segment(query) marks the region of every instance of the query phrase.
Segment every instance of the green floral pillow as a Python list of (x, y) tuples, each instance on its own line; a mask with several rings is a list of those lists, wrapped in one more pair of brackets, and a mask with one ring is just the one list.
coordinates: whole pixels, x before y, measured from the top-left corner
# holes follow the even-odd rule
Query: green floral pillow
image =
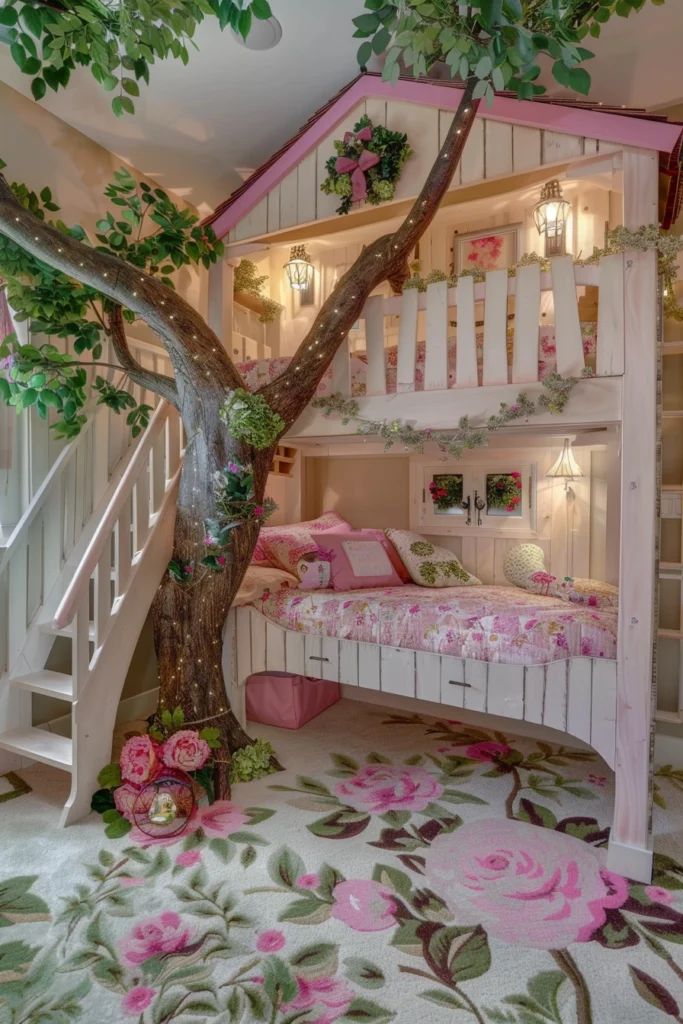
[(398, 553), (415, 583), (427, 587), (444, 587), (467, 586), (481, 584), (480, 580), (468, 572), (461, 564), (453, 552), (446, 548), (435, 545), (420, 534), (405, 530), (387, 529), (386, 534)]

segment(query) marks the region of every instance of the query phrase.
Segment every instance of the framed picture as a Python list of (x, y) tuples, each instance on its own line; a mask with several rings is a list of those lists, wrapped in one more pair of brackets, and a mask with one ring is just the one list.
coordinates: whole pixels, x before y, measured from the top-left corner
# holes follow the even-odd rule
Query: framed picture
[(521, 225), (516, 224), (493, 229), (464, 234), (456, 233), (454, 237), (453, 253), (455, 274), (460, 274), (467, 270), (488, 271), (502, 269), (515, 265), (519, 257), (518, 250), (519, 229)]

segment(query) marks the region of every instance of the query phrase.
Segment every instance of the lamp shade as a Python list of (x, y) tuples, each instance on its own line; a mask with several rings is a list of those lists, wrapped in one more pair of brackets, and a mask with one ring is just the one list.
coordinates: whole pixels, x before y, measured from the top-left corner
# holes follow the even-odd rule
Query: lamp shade
[(290, 258), (284, 266), (287, 273), (290, 286), (292, 289), (300, 291), (307, 289), (311, 281), (314, 271), (309, 254), (307, 253), (305, 245), (296, 245), (291, 248)]
[(583, 476), (583, 472), (574, 457), (569, 439), (565, 439), (561, 454), (551, 467), (546, 473), (546, 477), (570, 479), (579, 478)]
[(555, 179), (543, 185), (540, 201), (536, 205), (533, 212), (534, 220), (538, 231), (545, 239), (545, 256), (564, 254), (565, 232), (571, 204), (563, 198), (559, 181)]

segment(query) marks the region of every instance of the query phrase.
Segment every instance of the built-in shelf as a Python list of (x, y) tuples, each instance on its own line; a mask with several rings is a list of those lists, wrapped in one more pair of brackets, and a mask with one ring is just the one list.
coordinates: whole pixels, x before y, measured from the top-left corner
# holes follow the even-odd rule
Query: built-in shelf
[(285, 445), (278, 445), (273, 460), (271, 467), (271, 473), (279, 475), (290, 476), (294, 465), (296, 461), (297, 452), (295, 448)]
[(679, 572), (683, 570), (683, 563), (679, 562), (660, 561), (660, 571), (675, 572)]
[(664, 410), (662, 414), (664, 419), (672, 419), (683, 418), (683, 410), (677, 410)]
[(667, 484), (663, 484), (661, 489), (666, 492), (683, 493), (683, 484), (677, 484), (673, 485)]
[(660, 638), (673, 639), (683, 639), (683, 631), (680, 630), (664, 629), (659, 628), (657, 634)]
[(664, 355), (676, 355), (683, 354), (683, 339), (663, 343), (662, 350)]

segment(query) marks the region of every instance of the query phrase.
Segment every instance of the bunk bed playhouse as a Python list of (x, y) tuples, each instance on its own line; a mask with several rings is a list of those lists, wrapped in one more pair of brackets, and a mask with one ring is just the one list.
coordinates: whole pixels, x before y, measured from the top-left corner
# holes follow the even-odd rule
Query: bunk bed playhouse
[[(407, 420), (420, 428), (451, 429), (464, 414), (482, 422), (522, 390), (534, 397), (549, 369), (580, 378), (560, 419), (546, 413), (502, 431), (500, 445), (468, 454), (458, 465), (399, 451), (406, 508), (364, 518), (364, 484), (345, 496), (333, 487), (311, 499), (316, 466), (354, 457), (388, 459), (377, 442), (311, 405), (285, 440), (299, 453), (290, 477), (271, 478), (282, 522), (302, 521), (302, 500), (316, 514), (322, 501), (345, 512), (355, 526), (406, 526), (451, 549), (483, 585), (433, 590), (412, 585), (347, 593), (259, 587), (264, 560), (250, 571), (242, 601), (227, 620), (223, 663), (233, 708), (244, 717), (244, 682), (253, 671), (285, 670), (384, 693), (383, 699), (414, 698), (552, 727), (589, 743), (616, 772), (616, 797), (608, 860), (611, 869), (647, 881), (651, 872), (650, 814), (654, 684), (653, 658), (658, 488), (658, 284), (654, 250), (613, 253), (587, 265), (561, 253), (545, 269), (534, 263), (507, 270), (541, 242), (531, 217), (542, 184), (557, 178), (571, 206), (565, 251), (586, 257), (604, 244), (606, 227), (672, 223), (680, 199), (677, 174), (682, 129), (664, 120), (584, 103), (521, 102), (499, 95), (491, 107), (480, 109), (450, 191), (415, 256), (428, 287), (377, 291), (342, 346), (318, 393), (356, 396), (361, 416), (376, 420)], [(335, 282), (365, 243), (396, 224), (421, 186), (459, 101), (460, 91), (446, 82), (401, 80), (394, 87), (367, 73), (348, 85), (214, 213), (209, 221), (226, 243), (225, 260), (210, 272), (209, 314), (215, 328), (233, 342), (233, 351), (250, 386), (278, 376)], [(531, 644), (530, 651), (494, 643), (484, 624), (502, 615), (557, 619), (562, 601), (501, 588), (505, 558), (520, 541), (539, 545), (551, 574), (593, 575), (619, 586), (618, 609), (562, 605), (574, 642)], [(354, 130), (361, 116), (407, 134), (412, 151), (390, 201), (375, 207), (360, 202), (344, 217), (334, 213), (339, 198), (319, 190), (335, 140)], [(270, 277), (270, 295), (283, 309), (276, 322), (250, 339), (233, 306), (233, 269), (246, 256)], [(439, 516), (428, 486), (445, 474), (461, 496), (483, 493), (492, 473), (509, 474), (511, 465), (520, 473), (522, 498), (512, 516), (499, 516), (483, 502)], [(480, 281), (467, 275), (444, 281), (449, 272), (461, 269), (476, 235), (500, 237), (499, 255)], [(546, 475), (566, 436), (572, 436), (585, 474), (567, 493)], [(304, 246), (312, 267), (304, 290), (291, 291), (283, 269), (293, 245)], [(401, 629), (409, 607), (419, 607), (423, 624), (425, 601), (440, 609), (451, 629)], [(600, 637), (591, 644), (576, 617), (584, 615)]]

